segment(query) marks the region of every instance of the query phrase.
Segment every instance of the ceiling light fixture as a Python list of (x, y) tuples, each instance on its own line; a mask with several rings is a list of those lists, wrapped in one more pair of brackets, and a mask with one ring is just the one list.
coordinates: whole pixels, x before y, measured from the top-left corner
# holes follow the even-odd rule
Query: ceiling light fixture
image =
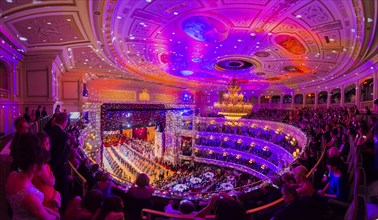
[(253, 107), (252, 104), (243, 102), (244, 97), (242, 93), (240, 92), (241, 90), (240, 82), (239, 84), (234, 76), (231, 81), (228, 84), (227, 88), (228, 92), (224, 93), (223, 96), (223, 100), (219, 100), (219, 102), (214, 103), (214, 107), (218, 109), (219, 109), (218, 115), (219, 114), (225, 116), (226, 119), (235, 121), (239, 120), (242, 116), (246, 116), (249, 112), (250, 113)]

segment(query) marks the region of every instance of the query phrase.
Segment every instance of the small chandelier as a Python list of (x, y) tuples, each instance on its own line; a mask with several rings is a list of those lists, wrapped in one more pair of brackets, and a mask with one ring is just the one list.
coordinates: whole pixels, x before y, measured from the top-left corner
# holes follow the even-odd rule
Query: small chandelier
[(235, 121), (240, 119), (242, 116), (246, 116), (249, 112), (250, 113), (253, 107), (251, 103), (245, 103), (243, 99), (244, 98), (243, 94), (240, 93), (241, 88), (240, 83), (239, 84), (234, 76), (231, 81), (228, 84), (227, 88), (227, 92), (223, 94), (223, 101), (214, 103), (214, 107), (219, 110), (218, 114), (225, 116), (226, 119)]

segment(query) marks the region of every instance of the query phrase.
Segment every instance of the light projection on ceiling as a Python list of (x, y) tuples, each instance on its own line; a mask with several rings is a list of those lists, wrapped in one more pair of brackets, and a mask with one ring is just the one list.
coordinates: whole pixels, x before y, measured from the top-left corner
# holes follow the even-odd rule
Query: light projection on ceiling
[[(354, 40), (356, 25), (350, 22), (346, 25), (345, 20), (354, 20), (353, 8), (343, 1), (332, 1), (325, 4), (321, 1), (309, 1), (281, 0), (256, 2), (252, 1), (210, 1), (201, 0), (191, 1), (181, 0), (173, 1), (158, 0), (150, 2), (138, 1), (130, 5), (127, 1), (119, 1), (106, 13), (105, 18), (111, 18), (109, 24), (104, 24), (104, 37), (113, 41), (107, 44), (110, 59), (115, 60), (119, 66), (141, 76), (166, 83), (205, 86), (222, 86), (236, 74), (241, 82), (243, 88), (263, 88), (272, 85), (294, 85), (307, 82), (314, 82), (340, 74), (340, 69), (346, 68), (353, 63), (346, 61), (352, 59), (351, 50), (346, 50), (355, 44)], [(321, 11), (321, 16), (315, 15)]]
[(227, 39), (229, 31), (227, 26), (220, 21), (211, 17), (201, 16), (193, 16), (186, 19), (182, 22), (182, 28), (186, 34), (196, 40), (203, 42), (210, 42), (214, 43), (221, 42)]

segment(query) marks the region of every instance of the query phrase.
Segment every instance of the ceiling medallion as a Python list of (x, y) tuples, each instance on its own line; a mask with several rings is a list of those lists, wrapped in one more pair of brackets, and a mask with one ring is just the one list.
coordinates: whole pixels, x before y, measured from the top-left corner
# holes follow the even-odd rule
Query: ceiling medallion
[(254, 63), (253, 63), (247, 59), (245, 59), (238, 57), (227, 57), (216, 62), (215, 66), (214, 66), (216, 70), (221, 71), (225, 71), (230, 70), (235, 71), (242, 70), (246, 70), (251, 68), (254, 67)]
[(240, 82), (239, 84), (234, 76), (231, 81), (228, 84), (227, 88), (228, 92), (224, 93), (223, 96), (223, 100), (219, 100), (219, 102), (214, 103), (214, 107), (219, 110), (218, 114), (225, 116), (226, 119), (230, 120), (235, 121), (239, 120), (242, 116), (246, 116), (247, 114), (251, 112), (253, 107), (252, 104), (244, 102), (244, 97), (242, 93), (240, 92), (241, 90)]

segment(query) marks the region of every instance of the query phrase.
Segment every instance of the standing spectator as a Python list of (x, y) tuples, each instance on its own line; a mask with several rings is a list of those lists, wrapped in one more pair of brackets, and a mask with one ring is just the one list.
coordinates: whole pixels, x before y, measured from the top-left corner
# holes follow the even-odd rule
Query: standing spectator
[[(15, 130), (16, 131), (9, 146), (9, 155), (13, 157), (14, 158), (17, 151), (22, 150), (18, 148), (23, 147), (19, 145), (21, 135), (27, 133), (29, 130), (29, 123), (27, 123), (26, 119), (22, 117), (18, 117), (14, 122)], [(16, 167), (14, 163), (12, 163), (11, 166), (11, 170), (16, 170), (17, 167)]]
[(57, 114), (61, 113), (60, 109), (60, 105), (57, 105), (55, 109), (54, 114)]
[(46, 107), (44, 105), (42, 112), (41, 113), (42, 117), (46, 117), (47, 115)]
[(62, 199), (62, 208), (64, 208), (70, 198), (69, 189), (69, 184), (68, 175), (66, 172), (65, 165), (68, 161), (69, 152), (70, 150), (68, 144), (69, 135), (65, 131), (66, 126), (68, 121), (67, 114), (61, 113), (56, 116), (55, 125), (53, 125), (49, 133), (51, 142), (51, 167), (53, 172), (56, 179), (55, 189), (60, 192)]
[(37, 120), (38, 122), (38, 120), (41, 116), (41, 111), (40, 110), (41, 106), (39, 104), (38, 107), (36, 111), (35, 112), (35, 120)]
[(30, 113), (29, 108), (30, 107), (26, 107), (25, 110), (25, 112), (23, 116), (28, 123), (32, 122), (31, 121)]
[(35, 114), (35, 110), (32, 110), (30, 117), (31, 118), (31, 122), (32, 122), (36, 121), (36, 117), (35, 116), (36, 112)]

